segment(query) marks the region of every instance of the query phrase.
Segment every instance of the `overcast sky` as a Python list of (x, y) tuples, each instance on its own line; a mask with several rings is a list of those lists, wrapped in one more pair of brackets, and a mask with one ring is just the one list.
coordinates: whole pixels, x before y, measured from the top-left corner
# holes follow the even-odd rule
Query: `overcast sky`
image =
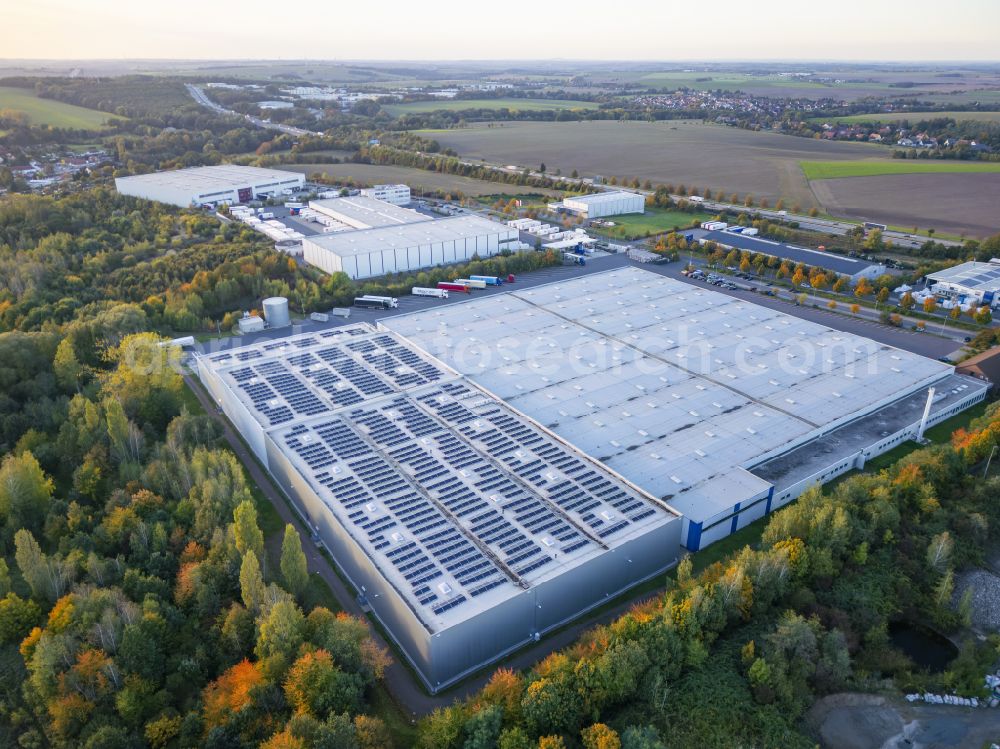
[(406, 0), (287, 2), (253, 0), (0, 0), (0, 58), (66, 59), (164, 58), (169, 59), (390, 59), (435, 60), (458, 59), (587, 59), (686, 60), (690, 59), (931, 60), (1000, 60), (1000, 0), (898, 1), (720, 0), (633, 0), (629, 2), (583, 0), (516, 3), (475, 0)]

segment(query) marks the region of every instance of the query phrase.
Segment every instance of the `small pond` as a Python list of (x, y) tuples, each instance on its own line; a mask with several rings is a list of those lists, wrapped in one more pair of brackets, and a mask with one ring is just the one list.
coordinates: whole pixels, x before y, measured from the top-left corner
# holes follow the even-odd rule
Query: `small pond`
[(905, 654), (919, 666), (933, 672), (943, 671), (958, 654), (958, 650), (952, 642), (934, 631), (908, 621), (900, 621), (889, 624), (889, 635), (891, 643)]

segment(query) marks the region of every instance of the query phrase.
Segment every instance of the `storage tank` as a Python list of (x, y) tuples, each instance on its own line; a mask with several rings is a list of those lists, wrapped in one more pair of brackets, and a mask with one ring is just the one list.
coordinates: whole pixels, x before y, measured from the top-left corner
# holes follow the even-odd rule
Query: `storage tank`
[(263, 310), (265, 319), (270, 328), (278, 328), (285, 327), (290, 325), (290, 318), (287, 298), (281, 297), (271, 297), (263, 301)]

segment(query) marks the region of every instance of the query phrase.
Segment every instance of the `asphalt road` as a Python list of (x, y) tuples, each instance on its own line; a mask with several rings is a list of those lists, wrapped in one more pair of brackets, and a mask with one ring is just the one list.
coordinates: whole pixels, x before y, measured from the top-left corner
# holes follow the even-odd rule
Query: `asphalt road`
[(323, 133), (311, 131), (296, 127), (268, 121), (261, 118), (241, 113), (222, 107), (210, 99), (199, 86), (186, 82), (185, 87), (197, 103), (218, 113), (243, 119), (258, 127), (274, 130), (295, 136), (310, 135), (322, 135)]

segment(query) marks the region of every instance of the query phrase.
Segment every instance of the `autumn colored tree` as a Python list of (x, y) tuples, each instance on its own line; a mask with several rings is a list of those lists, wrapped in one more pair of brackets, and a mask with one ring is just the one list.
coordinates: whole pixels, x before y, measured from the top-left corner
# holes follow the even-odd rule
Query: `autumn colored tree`
[(204, 705), (203, 714), (206, 728), (225, 725), (234, 715), (250, 703), (252, 689), (263, 683), (264, 678), (259, 666), (244, 659), (224, 672), (204, 689), (202, 696)]
[(582, 731), (581, 736), (584, 749), (621, 749), (622, 743), (620, 738), (617, 732), (605, 724), (601, 723), (595, 723)]

